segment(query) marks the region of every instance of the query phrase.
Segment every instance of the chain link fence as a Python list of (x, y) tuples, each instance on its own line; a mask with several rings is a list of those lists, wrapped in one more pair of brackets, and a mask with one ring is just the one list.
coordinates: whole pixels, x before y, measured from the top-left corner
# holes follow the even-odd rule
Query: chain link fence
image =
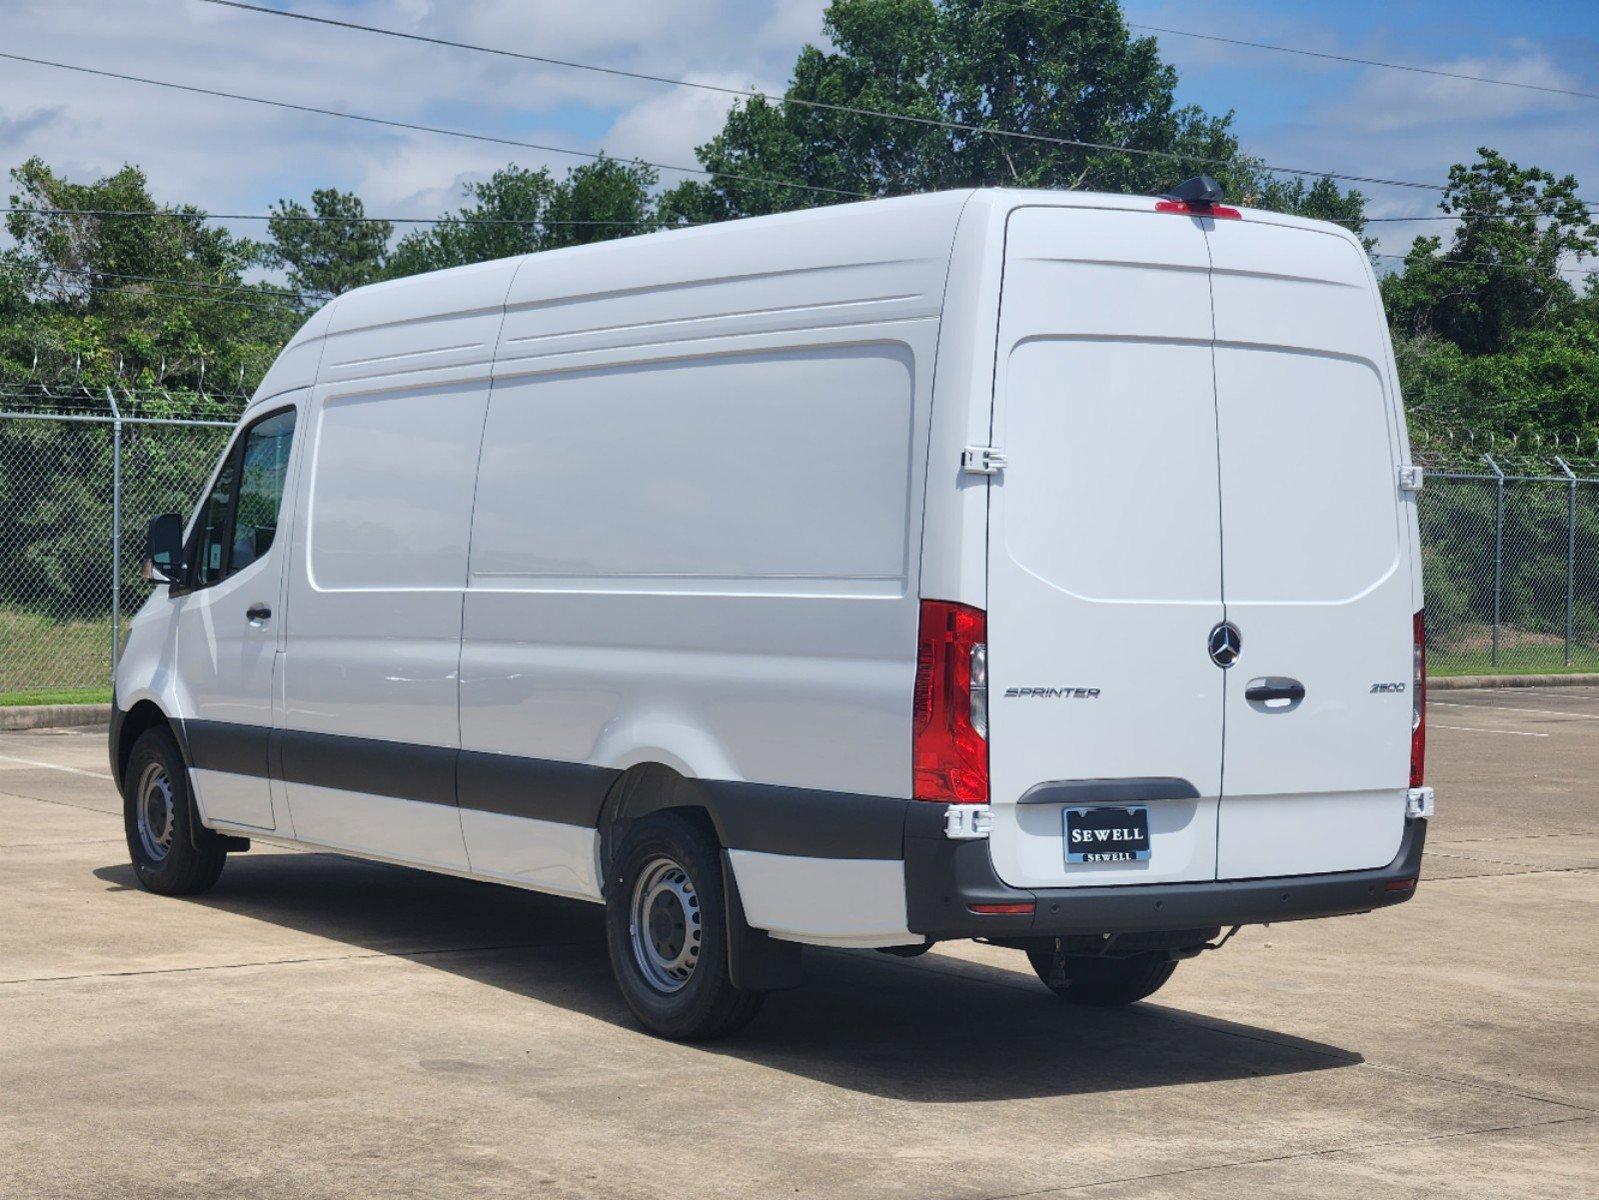
[[(110, 399), (102, 412), (0, 411), (0, 704), (104, 699), (128, 616), (142, 603), (150, 587), (138, 577), (148, 520), (162, 512), (190, 513), (231, 432), (230, 421), (130, 414)], [(1437, 674), (1599, 671), (1599, 468), (1584, 463), (1580, 471), (1556, 457), (1543, 473), (1505, 471), (1493, 455), (1469, 469), (1434, 467), (1428, 471), (1419, 506), (1428, 612), (1429, 666)]]
[(1430, 670), (1446, 674), (1599, 671), (1599, 477), (1580, 474), (1562, 458), (1552, 459), (1553, 474), (1507, 473), (1492, 456), (1485, 456), (1479, 471), (1429, 470), (1419, 508), (1424, 561)]
[(150, 586), (138, 578), (148, 520), (166, 511), (190, 512), (233, 428), (227, 421), (123, 415), (112, 401), (109, 412), (0, 412), (0, 704), (105, 699), (116, 654), (129, 616), (142, 604)]

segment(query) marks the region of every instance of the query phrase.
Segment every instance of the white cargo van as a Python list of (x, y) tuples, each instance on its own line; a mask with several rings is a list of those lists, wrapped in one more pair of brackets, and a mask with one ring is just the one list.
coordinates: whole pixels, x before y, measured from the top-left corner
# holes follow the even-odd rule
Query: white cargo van
[(117, 676), (111, 749), (138, 878), (160, 893), (199, 892), (251, 838), (288, 842), (604, 903), (616, 977), (639, 1020), (666, 1036), (708, 1036), (746, 1021), (765, 991), (794, 984), (802, 945), (918, 951), (941, 939), (976, 938), (1026, 951), (1045, 984), (1072, 1003), (1139, 1000), (1230, 926), (1365, 911), (1406, 900), (1414, 891), (1432, 792), (1422, 786), (1422, 607), (1413, 468), (1377, 284), (1358, 240), (1330, 224), (1221, 206), (1202, 184), (1168, 199), (987, 189), (841, 206), (536, 254), (358, 289), (313, 315), (268, 373), (192, 518), (153, 522), (149, 573), (161, 586), (134, 620)]

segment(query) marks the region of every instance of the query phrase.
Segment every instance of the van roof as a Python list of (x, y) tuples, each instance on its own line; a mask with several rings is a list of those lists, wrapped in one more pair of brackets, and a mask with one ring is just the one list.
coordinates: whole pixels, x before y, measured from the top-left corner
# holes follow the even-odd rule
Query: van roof
[[(450, 357), (492, 356), (493, 331), (479, 327), (487, 314), (646, 291), (688, 289), (739, 279), (799, 279), (822, 270), (849, 270), (887, 262), (918, 263), (942, 280), (963, 213), (978, 219), (996, 241), (1011, 210), (1033, 206), (1151, 211), (1159, 197), (1108, 193), (983, 187), (839, 204), (658, 232), (521, 255), (369, 285), (339, 296), (312, 315), (293, 337), (256, 392), (256, 401), (313, 381), (326, 340), (359, 331), (443, 321), (455, 327)], [(1337, 226), (1288, 215), (1244, 209), (1244, 220), (1335, 233), (1359, 246), (1353, 235)]]
[[(830, 241), (857, 231), (877, 231), (890, 225), (909, 229), (947, 247), (954, 225), (969, 202), (1000, 210), (1036, 205), (1148, 211), (1161, 197), (1119, 193), (1010, 188), (981, 188), (953, 190), (806, 208), (780, 213), (652, 232), (528, 254), (368, 285), (354, 290), (331, 302), (346, 310), (364, 307), (363, 300), (408, 289), (435, 289), (444, 281), (496, 273), (490, 269), (502, 264), (538, 262), (542, 268), (578, 261), (597, 271), (608, 260), (631, 259), (643, 245), (680, 247), (686, 255), (696, 256), (706, 244), (733, 237), (741, 241), (740, 253), (748, 255), (772, 235), (824, 236)], [(1265, 220), (1269, 223), (1350, 234), (1341, 227), (1326, 222), (1259, 209), (1238, 208), (1246, 217)]]

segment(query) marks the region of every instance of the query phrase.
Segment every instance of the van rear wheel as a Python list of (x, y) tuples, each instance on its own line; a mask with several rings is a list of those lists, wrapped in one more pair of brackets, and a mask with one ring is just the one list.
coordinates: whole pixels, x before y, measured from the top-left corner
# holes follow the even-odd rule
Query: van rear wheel
[(134, 743), (122, 782), (126, 838), (137, 881), (148, 890), (165, 895), (191, 895), (204, 892), (215, 884), (225, 864), (226, 852), (217, 833), (195, 823), (186, 768), (176, 742), (166, 728), (148, 728)]
[(607, 938), (613, 972), (631, 1012), (647, 1029), (676, 1040), (706, 1040), (736, 1031), (756, 1016), (765, 993), (734, 987), (730, 977), (727, 937), (727, 913), (719, 850), (713, 838), (693, 820), (675, 813), (659, 813), (640, 820), (626, 836), (617, 853), (606, 891)]
[(1151, 995), (1168, 981), (1177, 963), (1162, 951), (1121, 958), (1111, 958), (1061, 954), (1057, 946), (1051, 943), (1043, 948), (1027, 950), (1029, 961), (1041, 980), (1065, 1003), (1099, 1007), (1114, 1007), (1134, 1003)]

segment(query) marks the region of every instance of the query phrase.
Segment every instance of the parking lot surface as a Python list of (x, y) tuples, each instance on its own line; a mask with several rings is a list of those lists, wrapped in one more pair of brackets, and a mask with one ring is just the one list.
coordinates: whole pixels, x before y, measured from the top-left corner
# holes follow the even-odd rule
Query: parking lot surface
[(1440, 797), (1417, 899), (1379, 914), (1246, 929), (1224, 950), (1187, 963), (1152, 1001), (1116, 1012), (1075, 1011), (1056, 1003), (1015, 952), (956, 942), (911, 961), (871, 952), (810, 951), (807, 987), (773, 997), (747, 1034), (716, 1046), (671, 1045), (636, 1030), (609, 979), (599, 909), (497, 887), (266, 845), (232, 858), (216, 890), (194, 900), (161, 899), (134, 886), (101, 731), (0, 733), (0, 1197), (800, 1197), (1545, 1196), (1599, 1195), (1599, 688), (1438, 692), (1430, 707), (1429, 777)]

